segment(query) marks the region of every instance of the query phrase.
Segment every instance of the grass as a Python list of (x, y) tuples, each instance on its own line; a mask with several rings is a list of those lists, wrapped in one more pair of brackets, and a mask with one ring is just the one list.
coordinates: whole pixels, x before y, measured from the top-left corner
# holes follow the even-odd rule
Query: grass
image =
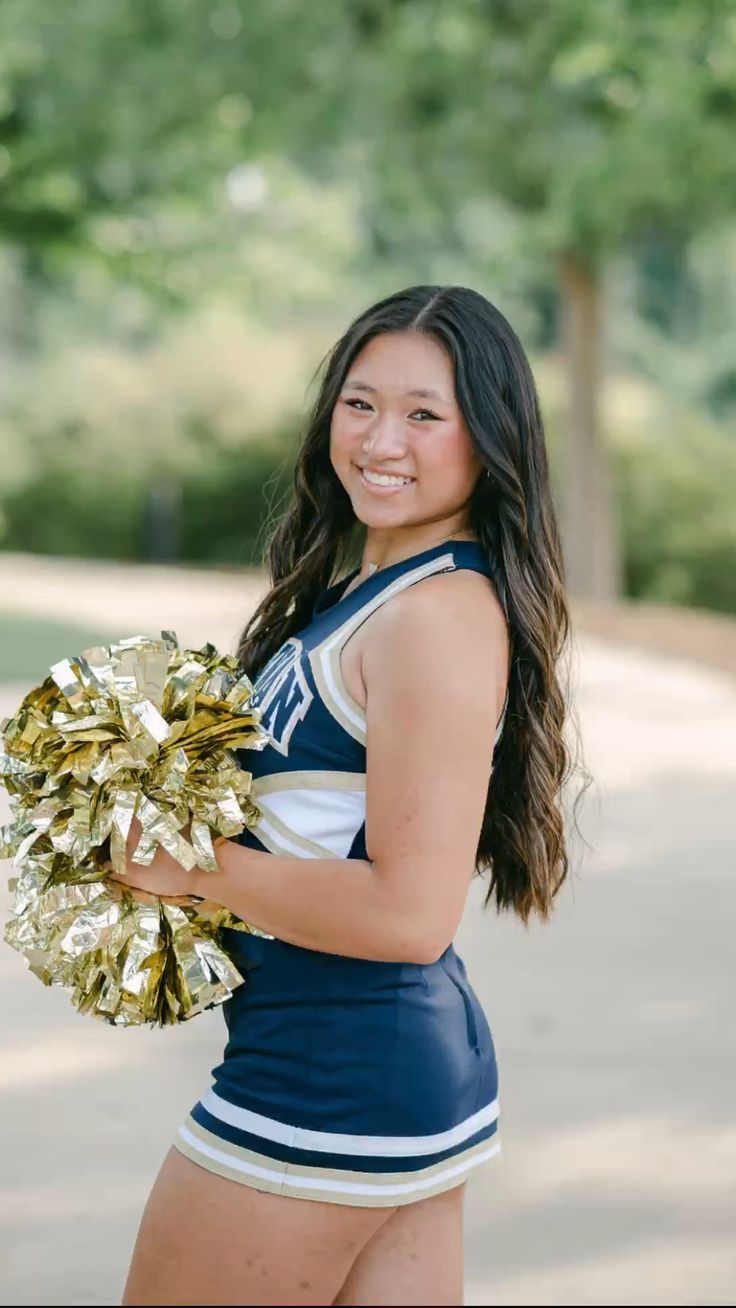
[(48, 673), (51, 665), (61, 659), (81, 652), (92, 645), (109, 643), (114, 636), (99, 629), (14, 612), (0, 611), (0, 682), (16, 682), (31, 686), (40, 682)]

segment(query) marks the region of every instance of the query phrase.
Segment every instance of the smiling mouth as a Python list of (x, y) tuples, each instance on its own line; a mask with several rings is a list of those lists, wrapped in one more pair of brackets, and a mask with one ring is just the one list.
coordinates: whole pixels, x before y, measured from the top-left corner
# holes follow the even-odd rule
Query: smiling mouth
[[(409, 477), (403, 477), (399, 480), (393, 480), (396, 474), (373, 474), (373, 477), (382, 475), (393, 479), (385, 482), (370, 479), (370, 471), (363, 468), (358, 465), (354, 465), (359, 472), (363, 483), (372, 489), (379, 490), (397, 490), (404, 489), (414, 483), (416, 479)], [(366, 471), (369, 471), (369, 476), (366, 476)]]

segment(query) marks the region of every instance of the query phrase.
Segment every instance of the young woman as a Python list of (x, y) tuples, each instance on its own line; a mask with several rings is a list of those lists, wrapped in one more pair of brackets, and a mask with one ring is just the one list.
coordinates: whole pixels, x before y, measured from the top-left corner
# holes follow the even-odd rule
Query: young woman
[(570, 762), (561, 734), (567, 706), (557, 675), (569, 621), (538, 397), (524, 349), (503, 315), (479, 293), (460, 287), (418, 286), (392, 295), (362, 313), (332, 350), (296, 465), (293, 499), (268, 546), (272, 586), (243, 632), (238, 653), (271, 738), (263, 751), (242, 751), (261, 819), (236, 841), (217, 841), (218, 873), (186, 872), (163, 851), (147, 869), (129, 861), (126, 882), (160, 894), (195, 893), (226, 905), (259, 933), (229, 933), (228, 944), (248, 978), (223, 1007), (230, 1037), (212, 1083), (181, 1127), (151, 1192), (139, 1232), (123, 1302), (127, 1304), (462, 1304), (462, 1207), (466, 1179), (499, 1151), (497, 1066), (490, 1028), (453, 945), (472, 874), (490, 871), (488, 893), (498, 908), (545, 918), (569, 867), (558, 799)]

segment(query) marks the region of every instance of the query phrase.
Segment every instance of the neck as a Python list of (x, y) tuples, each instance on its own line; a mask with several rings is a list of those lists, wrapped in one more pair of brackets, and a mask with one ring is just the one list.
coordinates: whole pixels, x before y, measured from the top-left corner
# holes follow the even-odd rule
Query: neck
[(421, 544), (417, 542), (411, 545), (393, 547), (387, 546), (382, 550), (371, 543), (366, 544), (360, 570), (360, 576), (369, 576), (376, 571), (392, 565), (423, 551), (447, 541), (464, 539), (473, 540), (477, 539), (472, 531), (467, 529), (457, 531), (449, 535), (445, 534), (439, 535), (433, 540), (429, 540)]

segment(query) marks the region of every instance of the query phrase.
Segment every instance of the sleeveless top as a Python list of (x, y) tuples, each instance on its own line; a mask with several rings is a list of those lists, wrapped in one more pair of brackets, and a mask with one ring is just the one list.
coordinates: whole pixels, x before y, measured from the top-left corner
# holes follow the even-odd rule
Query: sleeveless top
[[(252, 775), (252, 798), (262, 814), (256, 824), (244, 830), (237, 840), (253, 848), (289, 857), (368, 859), (365, 842), (366, 722), (364, 710), (351, 696), (341, 674), (340, 652), (357, 628), (389, 598), (431, 574), (466, 568), (491, 576), (491, 567), (483, 549), (476, 541), (447, 541), (374, 572), (341, 598), (361, 569), (357, 568), (318, 596), (309, 624), (290, 638), (271, 656), (254, 681), (253, 704), (261, 711), (261, 723), (270, 737), (264, 748), (237, 750), (239, 763)], [(508, 700), (508, 687), (494, 741), (500, 740)]]

